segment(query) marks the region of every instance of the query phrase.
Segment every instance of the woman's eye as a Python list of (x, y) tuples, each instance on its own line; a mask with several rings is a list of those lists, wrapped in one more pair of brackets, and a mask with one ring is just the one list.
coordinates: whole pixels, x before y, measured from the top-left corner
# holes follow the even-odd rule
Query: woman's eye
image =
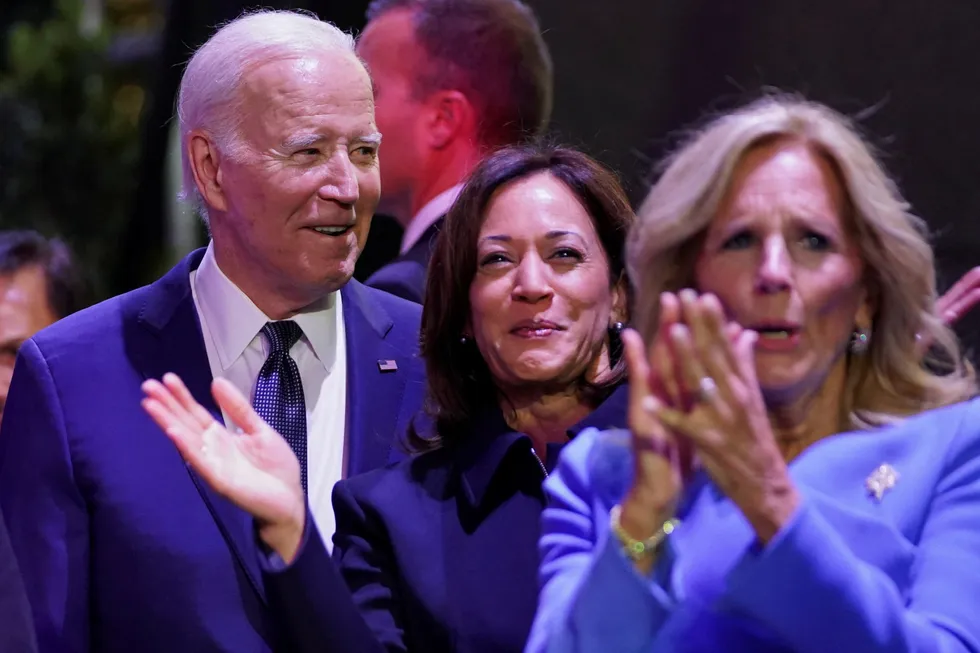
[(506, 262), (506, 257), (501, 253), (491, 253), (483, 258), (480, 263), (481, 266), (490, 265), (497, 263)]
[(752, 245), (753, 239), (752, 235), (748, 232), (739, 232), (726, 240), (722, 245), (722, 249), (727, 250), (735, 250), (744, 249)]
[(581, 260), (583, 256), (579, 252), (571, 248), (561, 248), (556, 250), (552, 256), (553, 258), (564, 259), (568, 259)]
[(823, 251), (829, 249), (830, 245), (829, 239), (821, 234), (812, 232), (805, 235), (801, 240), (802, 244), (808, 249), (819, 251)]

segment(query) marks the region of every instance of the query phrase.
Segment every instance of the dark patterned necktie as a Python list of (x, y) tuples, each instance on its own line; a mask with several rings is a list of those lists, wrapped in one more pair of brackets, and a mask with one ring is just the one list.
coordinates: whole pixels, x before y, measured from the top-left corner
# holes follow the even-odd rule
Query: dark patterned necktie
[(254, 395), (253, 406), (257, 413), (287, 441), (299, 461), (303, 490), (307, 492), (307, 433), (305, 401), (299, 369), (288, 352), (302, 334), (301, 328), (293, 321), (268, 322), (262, 329), (270, 345), (270, 353), (259, 374)]

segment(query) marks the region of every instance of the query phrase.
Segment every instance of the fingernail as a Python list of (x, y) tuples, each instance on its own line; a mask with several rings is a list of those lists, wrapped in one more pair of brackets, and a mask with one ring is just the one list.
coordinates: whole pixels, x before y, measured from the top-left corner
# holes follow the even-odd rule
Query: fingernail
[(683, 289), (679, 294), (682, 302), (687, 303), (691, 303), (697, 300), (697, 294), (691, 289)]
[(641, 403), (641, 406), (644, 411), (648, 413), (655, 413), (657, 410), (657, 403), (654, 397), (649, 395), (644, 397)]

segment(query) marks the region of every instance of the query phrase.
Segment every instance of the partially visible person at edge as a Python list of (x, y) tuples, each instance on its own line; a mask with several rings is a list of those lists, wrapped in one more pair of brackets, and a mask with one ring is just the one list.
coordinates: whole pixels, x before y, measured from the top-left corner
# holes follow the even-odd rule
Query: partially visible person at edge
[[(980, 651), (980, 527), (980, 411), (973, 372), (961, 359), (957, 341), (936, 311), (933, 254), (918, 220), (852, 125), (827, 107), (789, 97), (770, 97), (716, 119), (675, 153), (639, 211), (639, 222), (629, 241), (628, 270), (635, 289), (637, 331), (624, 333), (630, 378), (629, 431), (590, 431), (575, 438), (545, 486), (550, 502), (543, 519), (540, 603), (527, 653), (631, 651), (849, 653)], [(933, 344), (924, 365), (915, 345), (917, 333)]]
[[(46, 238), (33, 230), (0, 231), (0, 418), (5, 405), (17, 354), (22, 344), (40, 330), (83, 307), (88, 298), (88, 285), (69, 248), (60, 240)], [(0, 514), (0, 651), (7, 653), (27, 653), (38, 651), (30, 607), (6, 526)]]
[(17, 354), (22, 344), (40, 330), (84, 307), (89, 302), (89, 286), (69, 247), (59, 239), (47, 238), (32, 230), (0, 231), (0, 419), (5, 405)]
[[(337, 479), (385, 465), (397, 438), (421, 406), (424, 371), (417, 355), (420, 306), (350, 280), (380, 195), (373, 89), (368, 73), (354, 52), (353, 39), (332, 25), (296, 11), (250, 13), (223, 26), (192, 56), (183, 74), (177, 105), (185, 191), (201, 210), (212, 236), (207, 247), (191, 253), (157, 282), (71, 315), (30, 338), (20, 347), (0, 434), (0, 504), (25, 583), (41, 653), (121, 651), (282, 651), (292, 647), (275, 624), (259, 566), (259, 546), (250, 516), (214, 492), (188, 467), (139, 405), (143, 381), (177, 371), (215, 420), (227, 420), (209, 394), (213, 378), (225, 379), (289, 437), (300, 463), (302, 488), (317, 526), (328, 534), (335, 528), (330, 494)], [(350, 608), (352, 627), (333, 632), (335, 650), (355, 650), (357, 612)]]
[(448, 215), (434, 253), (423, 320), (422, 354), (427, 367), (429, 410), (437, 425), (437, 439), (411, 439), (419, 455), (392, 467), (339, 482), (333, 495), (337, 519), (334, 566), (304, 503), (291, 450), (227, 383), (215, 383), (215, 397), (246, 429), (237, 439), (190, 399), (177, 379), (146, 383), (146, 406), (189, 462), (217, 491), (255, 515), (264, 542), (278, 554), (267, 560), (264, 582), (281, 624), (304, 651), (326, 651), (333, 631), (348, 628), (340, 602), (356, 605), (373, 636), (352, 650), (449, 652), (522, 651), (533, 618), (537, 592), (537, 547), (543, 498), (541, 486), (562, 445), (586, 427), (624, 427), (627, 397), (617, 331), (629, 314), (623, 263), (624, 237), (635, 216), (613, 175), (580, 152), (529, 146), (501, 149), (478, 166)]
[(366, 63), (374, 83), (378, 129), (384, 135), (384, 150), (380, 162), (384, 190), (379, 211), (397, 218), (404, 228), (399, 257), (369, 276), (367, 284), (421, 304), (425, 293), (427, 265), (445, 216), (476, 164), (491, 150), (538, 136), (546, 129), (551, 112), (553, 79), (551, 58), (531, 8), (518, 0), (375, 0), (368, 6), (368, 23), (357, 43), (357, 52)]

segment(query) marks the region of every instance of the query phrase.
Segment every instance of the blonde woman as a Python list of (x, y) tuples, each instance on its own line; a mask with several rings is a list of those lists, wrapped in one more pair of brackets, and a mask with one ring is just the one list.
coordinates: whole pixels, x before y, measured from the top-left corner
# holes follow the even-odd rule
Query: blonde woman
[[(643, 205), (628, 251), (628, 268), (635, 289), (637, 329), (623, 337), (630, 370), (629, 432), (583, 432), (566, 450), (545, 488), (551, 502), (543, 517), (541, 601), (527, 651), (855, 652), (980, 651), (980, 410), (972, 370), (961, 362), (956, 340), (935, 310), (933, 258), (921, 225), (849, 121), (823, 106), (775, 96), (721, 117), (693, 136), (671, 159)], [(931, 342), (925, 365), (916, 342)], [(647, 356), (642, 341), (655, 343)]]

